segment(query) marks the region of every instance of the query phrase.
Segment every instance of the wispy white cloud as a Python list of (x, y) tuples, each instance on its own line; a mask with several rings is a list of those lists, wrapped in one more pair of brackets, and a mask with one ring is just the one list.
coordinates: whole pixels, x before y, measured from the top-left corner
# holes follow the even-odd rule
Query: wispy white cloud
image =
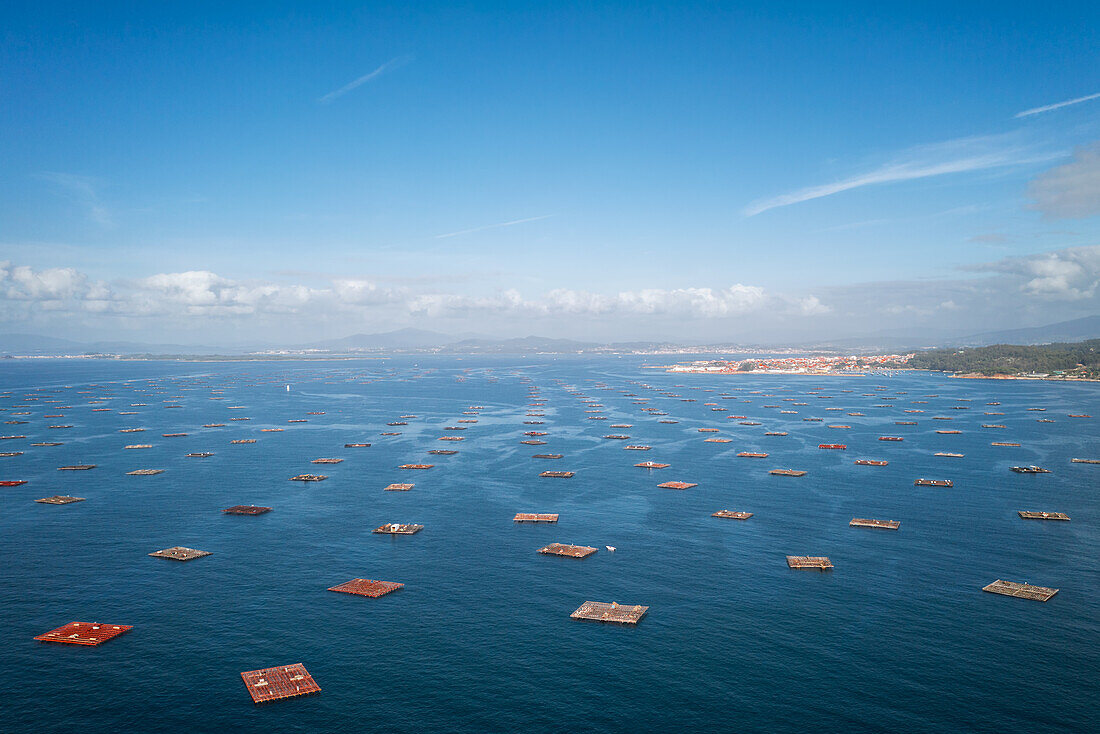
[(553, 215), (542, 215), (538, 216), (499, 223), (481, 226), (464, 230), (437, 235), (433, 238), (440, 239), (454, 237), (486, 230), (507, 227), (520, 224), (547, 219)]
[(49, 182), (60, 188), (62, 192), (80, 206), (91, 220), (101, 226), (107, 227), (114, 226), (110, 212), (100, 201), (97, 189), (99, 184), (96, 178), (86, 176), (61, 172), (42, 172), (37, 174), (38, 178)]
[(412, 56), (405, 55), (391, 59), (370, 72), (335, 90), (328, 93), (319, 98), (318, 103), (327, 104), (349, 92), (371, 81), (388, 72), (396, 69), (412, 61)]
[(826, 197), (862, 187), (894, 183), (952, 174), (963, 173), (1050, 160), (1063, 154), (1037, 154), (1012, 140), (1010, 135), (965, 138), (934, 144), (915, 147), (906, 151), (894, 160), (869, 171), (827, 184), (804, 188), (786, 194), (758, 200), (748, 205), (742, 212), (750, 217), (772, 209)]
[(1100, 93), (1091, 94), (1057, 103), (1029, 109), (1016, 114), (1013, 118), (1021, 118), (1038, 114), (1100, 98)]

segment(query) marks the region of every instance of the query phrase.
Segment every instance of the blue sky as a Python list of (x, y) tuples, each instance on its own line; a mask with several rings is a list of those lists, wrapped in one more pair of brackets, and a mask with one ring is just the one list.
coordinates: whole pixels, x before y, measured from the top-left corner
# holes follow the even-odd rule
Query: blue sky
[(8, 3), (0, 13), (0, 316), (0, 331), (190, 341), (262, 338), (290, 341), (412, 326), (446, 331), (609, 338), (788, 339), (878, 331), (978, 330), (1036, 324), (1100, 312), (1100, 98), (1082, 99), (1100, 92), (1100, 9), (1089, 3), (475, 3), (313, 4)]

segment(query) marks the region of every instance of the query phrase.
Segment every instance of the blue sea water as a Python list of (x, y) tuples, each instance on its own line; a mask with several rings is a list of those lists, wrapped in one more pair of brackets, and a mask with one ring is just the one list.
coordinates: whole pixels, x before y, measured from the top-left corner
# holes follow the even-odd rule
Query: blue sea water
[[(1071, 457), (1100, 458), (1100, 385), (956, 379), (922, 373), (850, 377), (676, 375), (642, 368), (640, 358), (417, 358), (318, 363), (231, 363), (24, 361), (0, 362), (0, 420), (27, 420), (3, 426), (0, 450), (25, 453), (0, 459), (0, 479), (28, 479), (28, 485), (0, 489), (1, 732), (636, 731), (1090, 731), (1100, 699), (1100, 465), (1072, 464)], [(239, 672), (301, 661), (324, 690), (318, 696), (253, 706)], [(95, 648), (35, 643), (32, 638), (71, 620), (131, 624), (133, 631)], [(575, 621), (568, 615), (585, 600), (650, 605), (636, 628)], [(403, 582), (405, 588), (376, 600), (325, 591), (355, 576)], [(981, 592), (997, 578), (1059, 588), (1047, 604)], [(554, 541), (599, 547), (585, 560), (538, 555), (535, 549)], [(785, 555), (829, 555), (832, 572), (790, 570)], [(176, 544), (213, 552), (182, 564), (146, 555)], [(391, 538), (370, 531), (388, 521), (424, 523), (418, 535)], [(849, 528), (853, 516), (902, 521), (897, 532)], [(560, 512), (557, 525), (514, 525), (515, 512)], [(234, 504), (268, 505), (275, 511), (256, 517), (224, 516), (221, 509)], [(1020, 520), (1022, 509), (1067, 512), (1069, 523)], [(56, 507), (31, 501), (54, 493), (86, 497), (85, 502)], [(466, 432), (445, 432), (473, 406), (483, 406)], [(953, 479), (952, 490), (913, 486), (917, 477)], [(747, 522), (711, 518), (720, 508), (754, 512)], [(1008, 471), (1017, 464), (1039, 464), (1053, 473), (1028, 477)], [(520, 445), (526, 430), (547, 430), (546, 446)], [(299, 473), (324, 473), (330, 479), (309, 485), (287, 480)], [(608, 421), (588, 420), (593, 409), (573, 391), (598, 401)], [(673, 478), (699, 484), (686, 492), (656, 488)], [(806, 469), (803, 478), (771, 477), (769, 468)], [(572, 480), (537, 477), (550, 468), (576, 471)], [(632, 466), (643, 459), (672, 464), (654, 472)], [(57, 466), (94, 462), (88, 472), (58, 472)], [(887, 467), (854, 466), (855, 458), (887, 459)], [(429, 471), (401, 471), (400, 463), (434, 463)], [(383, 492), (383, 486), (415, 481), (410, 492)], [(165, 469), (158, 476), (126, 476), (139, 467)], [(739, 451), (768, 451), (768, 459), (735, 458)], [(819, 451), (818, 443), (847, 443), (847, 451)], [(312, 465), (318, 457), (344, 457), (341, 465)], [(652, 445), (649, 452), (624, 451), (623, 443)], [(458, 449), (456, 456), (428, 456), (434, 448)], [(746, 415), (761, 426), (741, 426), (731, 415)], [(561, 460), (533, 460), (535, 453), (562, 453)], [(532, 386), (546, 407), (530, 409)], [(386, 427), (408, 413), (408, 426)]]

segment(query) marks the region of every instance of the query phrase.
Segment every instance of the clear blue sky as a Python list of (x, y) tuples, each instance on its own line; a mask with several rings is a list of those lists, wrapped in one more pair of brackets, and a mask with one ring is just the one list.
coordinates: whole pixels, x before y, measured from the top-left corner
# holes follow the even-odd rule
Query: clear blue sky
[(613, 338), (684, 337), (719, 340), (857, 333), (881, 329), (1002, 328), (1100, 312), (1100, 98), (1080, 99), (1100, 92), (1100, 6), (1094, 3), (365, 3), (104, 3), (6, 3), (0, 13), (0, 257), (0, 331), (181, 340), (330, 336), (411, 326), (447, 331)]

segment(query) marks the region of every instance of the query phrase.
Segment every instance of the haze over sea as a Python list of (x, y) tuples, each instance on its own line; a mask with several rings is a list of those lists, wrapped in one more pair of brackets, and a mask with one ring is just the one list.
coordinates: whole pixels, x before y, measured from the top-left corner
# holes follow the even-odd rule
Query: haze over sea
[[(633, 731), (1088, 731), (1099, 701), (1100, 515), (1096, 495), (1100, 466), (1070, 463), (1073, 457), (1100, 458), (1100, 389), (1096, 384), (952, 379), (928, 372), (842, 377), (671, 374), (641, 369), (642, 359), (603, 357), (419, 357), (353, 361), (210, 363), (37, 360), (0, 362), (3, 420), (27, 420), (1, 432), (28, 437), (1, 442), (0, 478), (29, 481), (1, 492), (0, 667), (7, 675), (0, 720), (4, 732)], [(324, 690), (316, 696), (254, 707), (239, 672), (302, 662)], [(95, 648), (36, 643), (32, 638), (71, 620), (129, 624), (134, 630)], [(585, 600), (650, 605), (649, 614), (634, 628), (574, 621), (568, 615)], [(1059, 588), (1047, 604), (981, 592), (997, 578)], [(404, 582), (405, 588), (377, 600), (325, 591), (354, 577)], [(585, 561), (539, 555), (534, 550), (553, 541), (600, 548)], [(147, 553), (178, 544), (214, 553), (185, 564), (149, 557)], [(827, 555), (836, 566), (829, 572), (790, 570), (784, 555)], [(404, 538), (370, 533), (383, 522), (422, 522), (424, 531)], [(557, 525), (514, 525), (515, 512), (560, 512)], [(852, 517), (900, 520), (897, 532), (849, 528)], [(257, 517), (223, 516), (223, 508), (238, 504), (270, 505), (274, 511)], [(1072, 522), (1024, 521), (1017, 510), (1065, 511)], [(56, 507), (31, 501), (49, 495), (85, 496), (85, 502)], [(462, 434), (444, 433), (473, 406), (484, 406)], [(1008, 467), (1032, 463), (1053, 470), (1037, 477), (1013, 474)], [(747, 522), (711, 518), (720, 508), (754, 512)], [(953, 479), (951, 490), (913, 486), (918, 477)], [(547, 431), (545, 446), (521, 445), (527, 430)], [(684, 492), (656, 488), (674, 478), (699, 484)], [(595, 399), (608, 420), (589, 420), (593, 409), (571, 391)], [(287, 482), (300, 473), (327, 473), (323, 483)], [(571, 480), (539, 478), (547, 468), (575, 471)], [(774, 467), (807, 470), (803, 478), (769, 476)], [(655, 472), (632, 466), (643, 459), (672, 464)], [(90, 472), (57, 472), (57, 466), (96, 463)], [(155, 477), (126, 476), (139, 467), (165, 469)], [(855, 466), (856, 458), (886, 459), (886, 467)], [(410, 492), (383, 492), (383, 486), (414, 481)], [(399, 464), (434, 463), (429, 471), (400, 471)], [(818, 443), (845, 443), (847, 451), (819, 451)], [(735, 458), (742, 451), (768, 452), (768, 459)], [(623, 451), (623, 443), (652, 445), (649, 452)], [(535, 385), (546, 408), (528, 408)], [(338, 465), (313, 466), (318, 457), (342, 457)], [(543, 451), (564, 454), (561, 460), (532, 459)], [(428, 456), (436, 448), (458, 449), (455, 456)]]

